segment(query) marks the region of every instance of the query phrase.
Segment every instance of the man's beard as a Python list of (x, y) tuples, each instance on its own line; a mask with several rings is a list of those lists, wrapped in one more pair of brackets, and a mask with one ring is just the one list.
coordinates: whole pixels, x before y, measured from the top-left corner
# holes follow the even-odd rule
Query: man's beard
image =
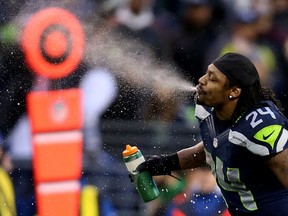
[(195, 104), (202, 105), (206, 105), (202, 102), (204, 101), (199, 100), (199, 96), (196, 94), (195, 93), (194, 100)]

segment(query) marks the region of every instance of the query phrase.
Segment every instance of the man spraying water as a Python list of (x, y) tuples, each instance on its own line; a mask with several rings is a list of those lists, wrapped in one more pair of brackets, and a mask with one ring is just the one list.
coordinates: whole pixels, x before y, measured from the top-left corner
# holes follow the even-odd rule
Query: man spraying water
[(261, 86), (258, 73), (252, 62), (246, 57), (236, 53), (228, 53), (212, 62), (208, 67), (206, 74), (200, 78), (195, 96), (196, 104), (196, 115), (199, 120), (202, 140), (199, 144), (168, 155), (147, 155), (145, 161), (136, 168), (139, 172), (147, 170), (153, 175), (166, 175), (176, 170), (191, 169), (209, 165), (216, 178), (231, 215), (278, 216), (288, 215), (288, 122), (281, 112), (281, 106), (271, 90)]

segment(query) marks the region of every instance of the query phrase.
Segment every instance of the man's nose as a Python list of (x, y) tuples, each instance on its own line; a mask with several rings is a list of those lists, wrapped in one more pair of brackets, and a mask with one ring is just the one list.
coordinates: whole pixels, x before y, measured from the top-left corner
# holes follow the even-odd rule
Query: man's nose
[(207, 83), (206, 79), (206, 75), (201, 76), (198, 80), (198, 83), (202, 85), (205, 85), (206, 81)]

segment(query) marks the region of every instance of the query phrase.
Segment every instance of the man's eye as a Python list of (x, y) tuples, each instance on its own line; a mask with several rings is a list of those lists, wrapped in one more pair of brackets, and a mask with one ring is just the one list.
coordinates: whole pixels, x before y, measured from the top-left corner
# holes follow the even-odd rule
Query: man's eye
[(215, 77), (211, 76), (209, 76), (209, 80), (211, 81), (215, 81)]

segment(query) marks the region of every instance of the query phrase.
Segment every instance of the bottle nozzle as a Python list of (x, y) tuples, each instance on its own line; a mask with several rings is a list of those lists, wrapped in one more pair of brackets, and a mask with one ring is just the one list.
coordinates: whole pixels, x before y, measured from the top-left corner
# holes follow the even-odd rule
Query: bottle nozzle
[(136, 146), (126, 145), (126, 148), (123, 152), (123, 156), (126, 157), (124, 156), (129, 156), (137, 152), (138, 150), (138, 148)]

